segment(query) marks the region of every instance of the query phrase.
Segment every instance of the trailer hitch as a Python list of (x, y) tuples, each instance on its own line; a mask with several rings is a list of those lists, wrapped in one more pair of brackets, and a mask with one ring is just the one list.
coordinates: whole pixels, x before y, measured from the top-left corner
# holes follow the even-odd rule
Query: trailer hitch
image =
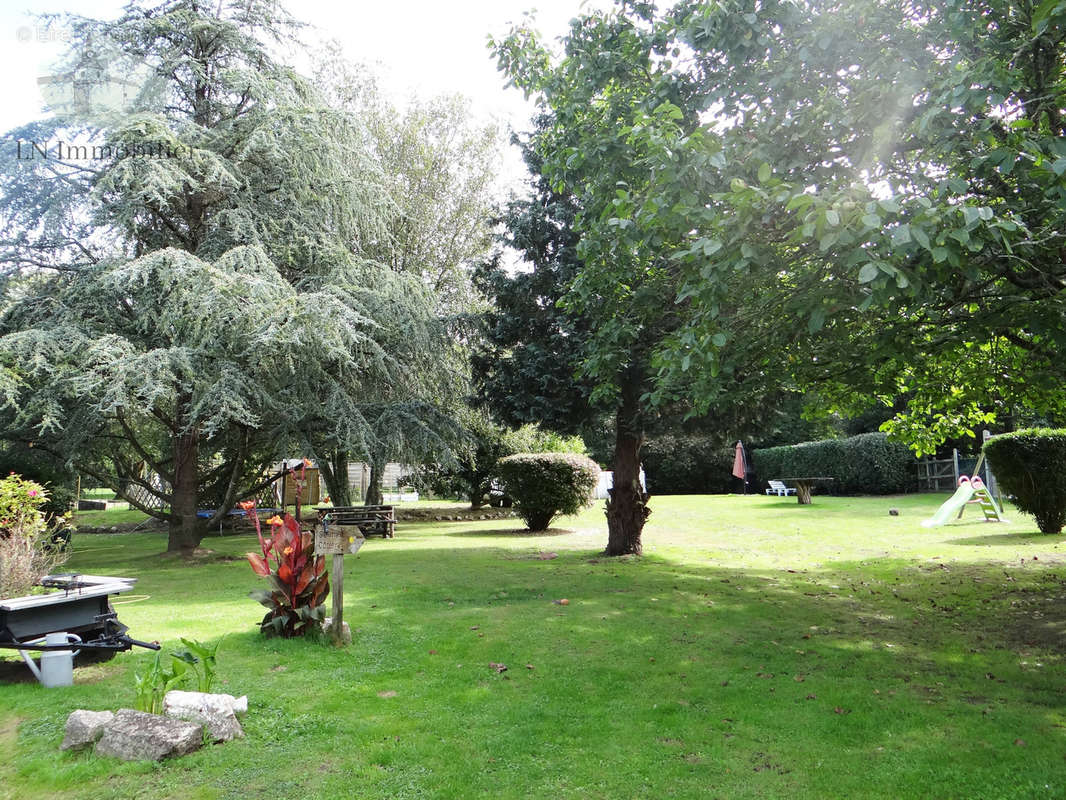
[[(108, 650), (117, 652), (130, 650), (134, 645), (157, 651), (162, 647), (156, 642), (144, 642), (130, 638), (123, 634), (76, 643), (76, 649)], [(0, 648), (23, 650), (48, 651), (72, 650), (72, 643), (53, 645), (16, 641), (8, 642), (0, 641)]]

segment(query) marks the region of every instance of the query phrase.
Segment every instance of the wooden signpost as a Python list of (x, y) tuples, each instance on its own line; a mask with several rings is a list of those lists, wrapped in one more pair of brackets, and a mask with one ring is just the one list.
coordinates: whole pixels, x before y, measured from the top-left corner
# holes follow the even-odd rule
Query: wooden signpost
[(315, 529), (315, 553), (321, 555), (332, 555), (331, 577), (332, 607), (332, 617), (330, 627), (331, 639), (338, 645), (345, 643), (343, 628), (343, 592), (344, 552), (356, 554), (366, 540), (357, 526), (331, 525), (329, 521), (329, 514), (324, 514)]

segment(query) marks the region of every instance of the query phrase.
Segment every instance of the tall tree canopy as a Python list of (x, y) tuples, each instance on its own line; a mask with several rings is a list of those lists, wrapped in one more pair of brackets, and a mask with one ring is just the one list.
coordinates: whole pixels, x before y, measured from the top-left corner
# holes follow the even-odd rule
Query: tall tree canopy
[(619, 412), (615, 473), (623, 480), (608, 503), (609, 552), (636, 552), (646, 508), (634, 482), (646, 411), (685, 397), (699, 412), (745, 383), (767, 383), (787, 376), (841, 403), (873, 395), (909, 403), (894, 429), (921, 450), (944, 436), (989, 419), (997, 402), (1061, 411), (1062, 396), (1052, 389), (1062, 370), (1064, 275), (1061, 254), (1064, 158), (1062, 125), (1063, 14), (1054, 3), (874, 0), (838, 2), (682, 2), (660, 13), (652, 3), (620, 1), (613, 10), (575, 18), (560, 55), (543, 45), (529, 27), (518, 27), (495, 45), (500, 65), (511, 81), (536, 98), (549, 123), (534, 139), (552, 188), (575, 196), (583, 269), (568, 285), (563, 303), (592, 321), (581, 372), (595, 383), (593, 398), (611, 398)]
[(371, 155), (382, 172), (389, 203), (383, 218), (385, 235), (368, 248), (368, 256), (400, 276), (419, 281), (435, 300), (436, 312), (450, 342), (415, 342), (409, 334), (398, 330), (397, 344), (408, 375), (424, 384), (422, 393), (406, 398), (380, 398), (363, 410), (375, 434), (364, 454), (371, 466), (365, 502), (372, 505), (382, 503), (382, 480), (386, 463), (397, 459), (409, 464), (436, 460), (452, 466), (452, 450), (461, 445), (463, 425), (456, 413), (469, 388), (469, 362), (463, 344), (469, 340), (468, 314), (481, 304), (471, 285), (471, 268), (488, 250), (500, 141), (496, 125), (477, 121), (462, 95), (445, 95), (426, 99), (412, 98), (400, 106), (381, 91), (372, 73), (333, 52), (323, 61), (316, 78), (338, 106), (353, 114), (365, 128)]
[[(336, 448), (361, 449), (375, 435), (359, 409), (368, 398), (405, 397), (420, 390), (390, 348), (399, 327), (424, 350), (443, 333), (434, 314), (435, 301), (418, 280), (378, 267), (369, 254), (387, 235), (388, 192), (362, 126), (350, 113), (329, 107), (313, 85), (273, 57), (274, 44), (292, 41), (299, 26), (270, 0), (231, 0), (207, 5), (194, 0), (171, 0), (161, 3), (132, 2), (117, 21), (71, 18), (70, 75), (86, 65), (107, 70), (146, 69), (150, 77), (125, 109), (74, 104), (53, 118), (10, 132), (12, 139), (49, 144), (49, 156), (5, 162), (0, 182), (0, 259), (12, 277), (0, 344), (10, 434), (53, 448), (129, 496), (148, 466), (164, 478), (150, 487), (168, 508), (150, 510), (171, 523), (170, 549), (190, 550), (206, 530), (195, 511), (205, 501), (224, 514), (233, 500), (255, 492), (263, 464), (304, 442), (324, 442)], [(55, 151), (56, 141), (76, 142), (87, 150)]]

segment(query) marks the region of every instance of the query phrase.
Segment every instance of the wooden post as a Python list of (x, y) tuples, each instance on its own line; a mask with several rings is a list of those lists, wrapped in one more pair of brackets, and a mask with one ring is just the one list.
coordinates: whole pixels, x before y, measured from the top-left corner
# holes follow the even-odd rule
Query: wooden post
[(332, 558), (332, 621), (330, 630), (333, 643), (339, 646), (345, 644), (343, 634), (343, 553), (335, 553)]

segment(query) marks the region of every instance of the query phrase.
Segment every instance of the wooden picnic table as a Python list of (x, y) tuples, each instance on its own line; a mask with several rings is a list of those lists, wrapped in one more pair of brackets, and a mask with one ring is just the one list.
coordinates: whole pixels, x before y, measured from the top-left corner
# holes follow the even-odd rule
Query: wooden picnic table
[(379, 506), (353, 506), (343, 507), (321, 506), (315, 508), (320, 520), (329, 515), (330, 523), (338, 525), (353, 525), (358, 526), (364, 537), (368, 538), (372, 535), (379, 535), (385, 538), (393, 538), (396, 520), (394, 507), (389, 504)]
[(811, 504), (811, 491), (814, 485), (821, 482), (827, 483), (831, 482), (835, 479), (831, 477), (786, 477), (775, 479), (787, 483), (795, 485), (798, 504)]

